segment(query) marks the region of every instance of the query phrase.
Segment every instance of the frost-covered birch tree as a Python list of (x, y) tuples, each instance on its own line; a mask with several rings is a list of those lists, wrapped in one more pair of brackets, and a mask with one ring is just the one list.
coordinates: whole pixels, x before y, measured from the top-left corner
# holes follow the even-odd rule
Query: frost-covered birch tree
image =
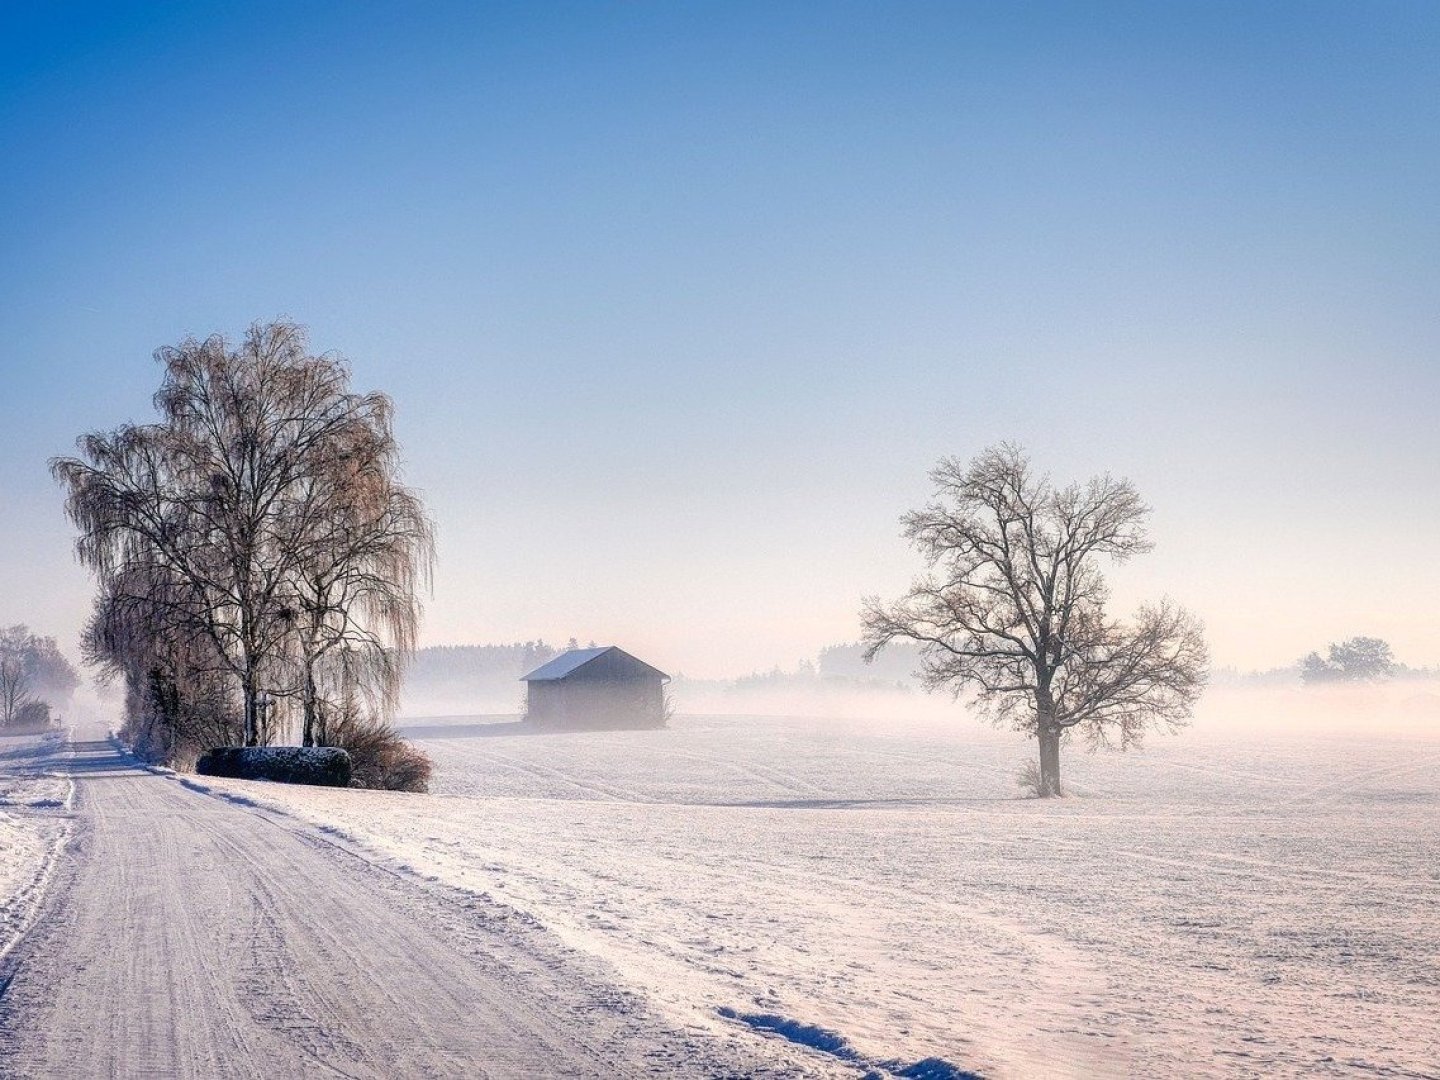
[(419, 615), (417, 567), (429, 567), (430, 529), (418, 499), (399, 484), (388, 397), (350, 391), (348, 366), (335, 355), (312, 355), (302, 326), (279, 321), (252, 326), (234, 347), (220, 335), (157, 350), (164, 377), (154, 399), (159, 421), (82, 436), (77, 457), (56, 459), (51, 467), (67, 493), (67, 512), (80, 531), (76, 551), (100, 580), (101, 596), (91, 646), (132, 650), (138, 659), (185, 657), (184, 671), (218, 669), (233, 679), (243, 711), (243, 742), (251, 746), (273, 737), (274, 717), (261, 703), (274, 697), (307, 700), (307, 679), (328, 647), (363, 644), (391, 696), (400, 655), (412, 649)]
[(296, 618), (295, 645), (302, 713), (302, 745), (327, 742), (327, 717), (351, 697), (365, 699), (378, 714), (392, 711), (398, 700), (403, 661), (413, 653), (421, 615), (419, 591), (429, 579), (434, 553), (433, 528), (418, 496), (398, 482), (398, 448), (391, 428), (388, 408), (378, 407), (328, 448), (296, 508), (304, 517), (297, 530), (298, 554), (291, 586)]

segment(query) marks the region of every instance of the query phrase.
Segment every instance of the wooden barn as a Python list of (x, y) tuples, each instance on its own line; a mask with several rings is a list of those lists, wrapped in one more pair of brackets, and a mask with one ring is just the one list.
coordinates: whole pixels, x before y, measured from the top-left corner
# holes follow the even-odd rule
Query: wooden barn
[(522, 677), (527, 684), (527, 722), (540, 726), (572, 730), (658, 728), (666, 724), (664, 688), (670, 677), (615, 646), (568, 650)]

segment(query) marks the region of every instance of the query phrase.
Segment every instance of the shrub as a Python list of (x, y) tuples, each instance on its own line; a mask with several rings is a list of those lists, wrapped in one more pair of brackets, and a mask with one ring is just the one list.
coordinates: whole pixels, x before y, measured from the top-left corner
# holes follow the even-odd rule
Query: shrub
[(196, 763), (196, 770), (199, 774), (242, 779), (342, 787), (349, 786), (352, 779), (352, 762), (345, 750), (334, 747), (280, 747), (223, 747), (212, 749), (200, 757)]
[(125, 679), (125, 720), (118, 734), (137, 757), (150, 763), (167, 765), (188, 772), (209, 747), (236, 745), (243, 731), (239, 701), (221, 679), (208, 675), (179, 677), (156, 668), (144, 676)]
[(30, 731), (49, 728), (52, 723), (51, 709), (48, 703), (40, 701), (32, 701), (19, 706), (14, 715), (13, 727)]
[(1040, 797), (1043, 792), (1040, 765), (1034, 760), (1028, 760), (1020, 766), (1015, 777), (1017, 784), (1028, 797)]
[(344, 748), (349, 754), (353, 769), (352, 785), (365, 788), (423, 793), (427, 791), (433, 764), (429, 757), (402, 738), (394, 728), (385, 722), (361, 716), (351, 716), (334, 723), (327, 734), (327, 740), (331, 745)]

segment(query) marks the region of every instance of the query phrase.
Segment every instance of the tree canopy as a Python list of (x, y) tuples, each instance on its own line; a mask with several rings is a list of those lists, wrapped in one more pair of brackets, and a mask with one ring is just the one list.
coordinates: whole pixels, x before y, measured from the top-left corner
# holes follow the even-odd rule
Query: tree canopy
[(927, 506), (904, 516), (904, 533), (930, 568), (893, 604), (869, 598), (862, 614), (869, 656), (896, 640), (908, 640), (921, 646), (921, 674), (928, 689), (972, 690), (976, 707), (992, 720), (1035, 735), (1041, 744), (1041, 794), (1060, 794), (1059, 745), (1062, 736), (1077, 730), (1093, 745), (1132, 746), (1150, 726), (1174, 727), (1186, 723), (1205, 682), (1207, 655), (1200, 626), (1186, 611), (1166, 601), (1142, 607), (1128, 623), (1114, 620), (1105, 612), (1109, 593), (1099, 565), (1103, 559), (1119, 563), (1152, 547), (1143, 526), (1149, 512), (1130, 482), (1103, 476), (1061, 487), (1035, 472), (1020, 448), (1007, 444), (986, 450), (969, 463), (947, 457), (931, 473), (937, 495)]
[(351, 391), (349, 367), (338, 355), (310, 353), (305, 328), (284, 320), (253, 326), (233, 345), (222, 337), (190, 338), (155, 352), (163, 376), (154, 400), (159, 420), (84, 435), (76, 457), (55, 459), (51, 467), (67, 493), (67, 512), (79, 531), (77, 552), (102, 586), (87, 638), (89, 654), (125, 675), (133, 691), (132, 708), (168, 716), (227, 714), (227, 698), (238, 698), (242, 716), (240, 737), (246, 745), (267, 742), (276, 734), (280, 711), (297, 704), (308, 744), (327, 707), (363, 698), (382, 709), (393, 703), (402, 659), (413, 649), (420, 615), (419, 590), (428, 579), (433, 550), (431, 525), (416, 494), (401, 484), (388, 397)]
[(53, 638), (34, 634), (23, 623), (0, 629), (0, 724), (9, 725), (18, 722), (26, 707), (43, 704), (54, 705), (67, 701), (80, 682), (79, 676), (67, 658), (62, 654)]
[(1397, 668), (1390, 645), (1383, 640), (1375, 637), (1356, 636), (1337, 643), (1330, 644), (1327, 657), (1322, 658), (1318, 652), (1312, 652), (1302, 659), (1300, 666), (1302, 680), (1307, 684), (1331, 682), (1374, 682), (1389, 678)]

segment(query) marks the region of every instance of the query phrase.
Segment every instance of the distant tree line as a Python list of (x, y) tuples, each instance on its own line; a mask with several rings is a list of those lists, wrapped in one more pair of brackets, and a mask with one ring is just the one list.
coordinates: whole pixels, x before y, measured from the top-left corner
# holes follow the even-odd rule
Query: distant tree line
[(553, 658), (562, 650), (541, 640), (499, 644), (432, 646), (417, 650), (407, 673), (407, 685), (433, 687), (444, 685), (462, 686), (470, 682), (495, 678), (516, 679)]
[(563, 646), (552, 645), (542, 639), (509, 643), (432, 646), (418, 650), (407, 670), (404, 689), (411, 706), (418, 700), (453, 702), (468, 709), (495, 708), (506, 712), (517, 705), (523, 692), (519, 681), (522, 676), (568, 649), (582, 647), (573, 636)]
[(54, 639), (33, 634), (24, 624), (0, 628), (0, 727), (43, 727), (51, 723), (53, 708), (64, 707), (80, 684), (79, 676), (69, 661), (59, 650)]
[(1314, 650), (1294, 663), (1262, 670), (1242, 670), (1232, 667), (1219, 668), (1214, 672), (1216, 682), (1247, 686), (1275, 686), (1292, 685), (1298, 681), (1310, 687), (1336, 683), (1374, 683), (1395, 680), (1431, 680), (1440, 678), (1440, 667), (1414, 666), (1395, 660), (1391, 646), (1382, 639), (1370, 637), (1353, 637), (1344, 641), (1330, 644), (1324, 654)]
[[(512, 643), (433, 646), (417, 650), (405, 676), (405, 691), (410, 694), (474, 703), (509, 701), (519, 695), (518, 679), (568, 649), (583, 647), (575, 637), (557, 647), (542, 639)], [(915, 688), (914, 672), (919, 669), (920, 651), (906, 646), (897, 646), (873, 665), (863, 661), (864, 643), (841, 643), (823, 647), (815, 660), (801, 660), (793, 670), (777, 667), (724, 679), (693, 679), (676, 672), (672, 687), (682, 692), (687, 687), (720, 690), (828, 689), (910, 691)]]
[(923, 653), (917, 646), (903, 643), (896, 643), (868, 661), (866, 655), (868, 648), (864, 642), (848, 642), (824, 647), (817, 653), (816, 670), (820, 676), (826, 678), (849, 678), (898, 684), (908, 688), (918, 686)]
[(252, 327), (234, 347), (221, 336), (187, 340), (154, 354), (164, 373), (154, 400), (158, 421), (87, 434), (78, 441), (79, 455), (52, 461), (53, 472), (67, 493), (67, 513), (78, 529), (77, 553), (99, 580), (99, 594), (83, 640), (86, 658), (126, 686), (126, 732), (141, 751), (161, 760), (217, 745), (263, 745), (298, 735), (303, 745), (337, 745), (387, 723), (395, 705), (405, 661), (413, 651), (433, 557), (432, 527), (418, 496), (401, 483), (390, 401), (384, 394), (352, 392), (347, 364), (334, 354), (312, 355), (304, 328), (280, 321)]
[(902, 647), (898, 648), (875, 670), (869, 670), (863, 660), (863, 646), (851, 643), (822, 647), (815, 660), (801, 659), (793, 670), (779, 667), (722, 680), (691, 680), (680, 677), (675, 681), (680, 689), (691, 686), (738, 691), (816, 690), (821, 691), (910, 693), (916, 689), (915, 673), (919, 665), (918, 651)]
[(1331, 643), (1325, 657), (1313, 651), (1303, 658), (1298, 665), (1302, 681), (1308, 685), (1336, 682), (1374, 682), (1386, 680), (1397, 674), (1400, 667), (1394, 659), (1391, 646), (1383, 640), (1375, 637), (1356, 636), (1337, 643)]

